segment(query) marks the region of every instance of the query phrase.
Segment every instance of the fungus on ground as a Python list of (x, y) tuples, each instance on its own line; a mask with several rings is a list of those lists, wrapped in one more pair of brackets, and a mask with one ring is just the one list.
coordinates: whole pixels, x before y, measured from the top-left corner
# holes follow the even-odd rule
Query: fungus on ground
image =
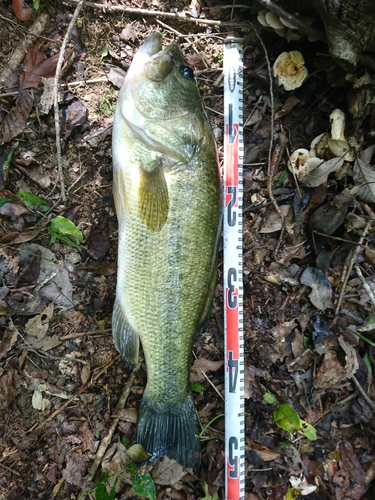
[(304, 59), (302, 55), (299, 51), (293, 51), (289, 52), (284, 52), (279, 55), (273, 66), (273, 72), (278, 81), (278, 84), (283, 86), (288, 91), (293, 90), (296, 88), (300, 87), (308, 75), (308, 71), (304, 65)]

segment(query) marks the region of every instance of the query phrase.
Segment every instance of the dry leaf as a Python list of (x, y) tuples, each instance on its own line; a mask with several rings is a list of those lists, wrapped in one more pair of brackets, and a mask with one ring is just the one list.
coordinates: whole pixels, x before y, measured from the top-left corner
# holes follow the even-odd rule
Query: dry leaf
[[(0, 378), (0, 396), (3, 396), (5, 399), (5, 407), (9, 406), (13, 402), (14, 396), (14, 391), (13, 378), (14, 372), (13, 368), (9, 368)], [(2, 373), (2, 369), (0, 367), (0, 374)]]
[(246, 441), (246, 450), (252, 450), (256, 452), (260, 457), (265, 462), (274, 460), (278, 458), (279, 458), (280, 454), (277, 452), (275, 452), (265, 446), (258, 443), (252, 440), (247, 438)]
[(7, 328), (4, 331), (2, 339), (0, 343), (0, 360), (4, 358), (9, 350), (11, 349), (12, 345), (12, 339), (14, 335), (14, 332)]
[(339, 469), (332, 478), (333, 485), (335, 486), (334, 490), (335, 498), (337, 500), (361, 500), (366, 492), (366, 475), (362, 465), (361, 464), (354, 451), (352, 444), (348, 440), (340, 443), (339, 449), (341, 457), (339, 463)]
[(115, 67), (111, 67), (109, 72), (107, 76), (109, 81), (115, 86), (119, 89), (121, 87), (125, 78), (126, 73), (120, 68)]
[(375, 167), (368, 165), (361, 160), (356, 158), (354, 165), (354, 180), (357, 186), (362, 186), (358, 193), (358, 197), (362, 200), (368, 202), (375, 202)]
[(32, 91), (26, 90), (22, 90), (18, 96), (14, 107), (13, 107), (5, 118), (1, 125), (0, 134), (0, 145), (4, 143), (8, 142), (22, 132), (26, 126), (27, 122), (34, 100)]
[(25, 330), (27, 334), (36, 337), (39, 341), (46, 335), (49, 325), (49, 323), (53, 316), (54, 308), (54, 304), (52, 303), (47, 306), (45, 310), (40, 313), (39, 315), (35, 316), (28, 321), (25, 326)]
[(20, 85), (21, 89), (36, 88), (40, 87), (43, 83), (42, 78), (54, 78), (59, 54), (57, 54), (47, 59), (45, 55), (45, 50), (48, 46), (48, 44), (40, 39), (33, 45), (29, 47), (24, 62), (24, 72), (21, 73), (20, 78)]
[(218, 361), (214, 361), (208, 360), (204, 358), (200, 358), (195, 360), (191, 368), (190, 375), (190, 382), (202, 382), (205, 378), (204, 373), (211, 371), (216, 371), (223, 366), (223, 360)]
[(340, 169), (344, 162), (344, 157), (337, 157), (329, 160), (325, 162), (318, 167), (312, 171), (305, 177), (301, 181), (301, 183), (309, 187), (316, 187), (322, 184), (327, 181), (329, 174), (334, 172)]
[(165, 456), (153, 467), (152, 476), (156, 484), (165, 485), (172, 485), (176, 483), (184, 477), (186, 473), (181, 465), (175, 460)]
[[(272, 212), (268, 213), (259, 230), (257, 231), (260, 233), (272, 233), (281, 230), (283, 222), (279, 214), (274, 209)], [(291, 208), (291, 205), (281, 205), (279, 208), (284, 218), (287, 216)]]
[(332, 288), (330, 283), (328, 279), (324, 273), (320, 269), (312, 268), (307, 268), (301, 276), (300, 281), (303, 284), (313, 288), (309, 297), (311, 301), (314, 306), (321, 310), (325, 310), (330, 304), (332, 295)]

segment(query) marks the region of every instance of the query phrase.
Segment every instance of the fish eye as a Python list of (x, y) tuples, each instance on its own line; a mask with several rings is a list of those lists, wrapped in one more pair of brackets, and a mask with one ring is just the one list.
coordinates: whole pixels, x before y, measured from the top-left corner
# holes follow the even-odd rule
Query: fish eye
[(184, 78), (188, 79), (192, 79), (194, 75), (193, 70), (188, 66), (181, 66), (180, 68), (180, 72), (183, 76)]

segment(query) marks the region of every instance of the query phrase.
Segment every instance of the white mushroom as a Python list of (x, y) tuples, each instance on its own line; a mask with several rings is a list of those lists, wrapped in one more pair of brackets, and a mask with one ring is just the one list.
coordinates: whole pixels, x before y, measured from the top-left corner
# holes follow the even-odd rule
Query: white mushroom
[(285, 26), (293, 30), (296, 29), (298, 29), (298, 27), (297, 27), (290, 22), (290, 21), (285, 19), (281, 17), (280, 18), (280, 22)]
[(288, 162), (288, 166), (289, 170), (293, 173), (297, 173), (299, 169), (305, 165), (309, 158), (309, 152), (307, 149), (299, 148), (294, 151), (290, 157), (290, 158)]
[(275, 30), (284, 28), (284, 26), (281, 22), (279, 17), (274, 13), (269, 11), (265, 15), (265, 19), (269, 26), (275, 29)]
[(343, 111), (339, 109), (335, 109), (331, 114), (330, 116), (331, 128), (331, 138), (334, 140), (341, 140), (345, 141), (345, 137), (344, 133), (345, 129), (345, 115)]
[(310, 146), (310, 156), (313, 157), (318, 157), (323, 158), (325, 154), (326, 150), (328, 146), (328, 142), (331, 138), (330, 134), (326, 133), (323, 133), (314, 138)]
[(260, 11), (259, 10), (257, 18), (259, 23), (263, 26), (265, 27), (269, 27), (269, 25), (266, 20), (265, 17), (265, 15), (269, 12), (265, 9), (264, 9)]
[(308, 72), (304, 65), (304, 59), (302, 55), (299, 51), (292, 51), (290, 52), (284, 52), (279, 55), (273, 66), (273, 71), (274, 75), (278, 80), (278, 84), (283, 86), (287, 91), (300, 87), (307, 76)]

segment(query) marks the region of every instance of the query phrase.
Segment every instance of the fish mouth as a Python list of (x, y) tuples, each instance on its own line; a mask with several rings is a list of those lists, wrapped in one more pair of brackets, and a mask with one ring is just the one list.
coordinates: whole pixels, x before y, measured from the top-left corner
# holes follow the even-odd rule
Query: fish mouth
[(158, 33), (151, 33), (139, 48), (136, 53), (134, 59), (139, 55), (137, 54), (145, 56), (150, 57), (156, 54), (162, 50), (162, 36)]

